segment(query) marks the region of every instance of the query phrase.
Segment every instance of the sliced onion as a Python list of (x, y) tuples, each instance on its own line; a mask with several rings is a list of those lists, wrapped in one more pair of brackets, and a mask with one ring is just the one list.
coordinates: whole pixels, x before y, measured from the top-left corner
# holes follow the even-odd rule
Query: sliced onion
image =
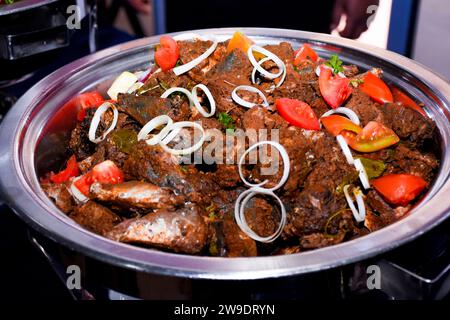
[(81, 203), (85, 203), (90, 200), (89, 199), (89, 198), (84, 195), (75, 185), (74, 183), (82, 177), (83, 176), (79, 176), (75, 178), (74, 178), (70, 186), (70, 188), (69, 190), (75, 200)]
[[(116, 107), (112, 103), (108, 102), (104, 102), (96, 111), (92, 119), (89, 130), (88, 135), (90, 141), (94, 143), (98, 143), (104, 140), (109, 133), (116, 127), (118, 119), (118, 111)], [(113, 120), (110, 126), (99, 138), (95, 138), (96, 132), (99, 124), (101, 120), (101, 117), (110, 107), (113, 111)]]
[(146, 139), (150, 132), (159, 127), (163, 125), (166, 125), (159, 133), (151, 138), (146, 140), (147, 145), (155, 145), (161, 142), (161, 140), (165, 138), (168, 134), (168, 130), (163, 130), (167, 128), (171, 128), (173, 121), (169, 116), (165, 115), (161, 115), (154, 118), (147, 123), (143, 127), (138, 134), (138, 141)]
[(354, 165), (354, 161), (355, 161), (353, 157), (350, 149), (347, 143), (342, 135), (338, 135), (336, 138), (338, 143), (340, 146), (345, 156), (348, 163), (348, 164), (353, 165)]
[(354, 165), (356, 169), (357, 169), (359, 173), (359, 177), (361, 182), (363, 186), (366, 190), (371, 188), (367, 173), (360, 159), (355, 159), (354, 161)]
[(141, 88), (144, 84), (144, 83), (137, 81), (139, 82), (137, 82), (130, 87), (127, 92), (128, 93), (130, 94)]
[[(284, 63), (279, 57), (267, 50), (262, 47), (255, 45), (251, 45), (247, 52), (249, 59), (255, 69), (265, 77), (269, 79), (274, 79), (280, 77), (285, 71), (286, 68)], [(256, 60), (253, 54), (254, 51), (260, 53), (264, 55), (271, 60), (278, 66), (279, 70), (277, 73), (272, 73), (264, 69)]]
[(127, 71), (118, 76), (108, 90), (107, 93), (111, 99), (116, 100), (119, 93), (125, 93), (129, 90), (132, 85), (138, 81), (138, 77), (134, 74), (130, 72)]
[(333, 109), (328, 111), (321, 116), (321, 118), (330, 116), (334, 114), (342, 114), (346, 116), (347, 116), (348, 119), (354, 123), (359, 126), (360, 124), (360, 120), (357, 114), (352, 110), (348, 108), (344, 107), (338, 107), (340, 108)]
[[(281, 86), (285, 79), (287, 74), (287, 71), (285, 67), (284, 68), (282, 76), (282, 77), (278, 83), (275, 87), (277, 87)], [(256, 84), (256, 73), (257, 69), (255, 68), (253, 68), (251, 76), (252, 83), (255, 84)], [(261, 59), (258, 63), (260, 66), (267, 61), (272, 60), (268, 57), (264, 57), (266, 58)]]
[(165, 91), (161, 96), (161, 98), (168, 98), (171, 94), (176, 92), (180, 92), (186, 95), (189, 101), (191, 107), (194, 105), (193, 100), (192, 94), (187, 89), (179, 87), (174, 87)]
[[(274, 194), (273, 191), (260, 188), (254, 187), (248, 190), (247, 190), (240, 194), (235, 204), (235, 219), (237, 224), (243, 232), (247, 234), (251, 238), (257, 241), (265, 243), (273, 242), (275, 240), (280, 236), (283, 230), (286, 223), (286, 211), (284, 205), (279, 197)], [(281, 211), (281, 217), (279, 225), (275, 233), (267, 237), (262, 237), (258, 235), (249, 227), (245, 217), (245, 208), (250, 199), (259, 194), (267, 195), (276, 199), (280, 205)]]
[(240, 97), (237, 93), (237, 91), (244, 90), (256, 93), (263, 99), (263, 103), (262, 105), (267, 108), (269, 105), (268, 101), (263, 92), (262, 92), (258, 89), (254, 87), (245, 85), (243, 85), (236, 87), (232, 92), (232, 99), (238, 104), (242, 106), (247, 108), (251, 108), (258, 104), (253, 103), (246, 101)]
[(200, 63), (205, 59), (209, 57), (214, 51), (218, 45), (218, 41), (215, 39), (213, 39), (213, 43), (209, 49), (208, 49), (202, 54), (196, 58), (189, 62), (180, 66), (173, 68), (173, 70), (174, 74), (178, 76), (182, 74), (187, 72), (192, 69)]
[(253, 145), (244, 152), (240, 159), (238, 163), (238, 168), (240, 177), (245, 184), (250, 187), (261, 187), (266, 184), (269, 180), (266, 180), (258, 184), (253, 184), (247, 181), (244, 176), (242, 170), (242, 166), (245, 160), (245, 158), (248, 153), (262, 145), (270, 145), (276, 148), (279, 152), (282, 158), (283, 162), (283, 174), (281, 179), (279, 183), (275, 187), (271, 188), (263, 188), (266, 190), (274, 191), (282, 187), (287, 180), (289, 176), (290, 170), (290, 161), (289, 156), (287, 152), (283, 146), (277, 142), (273, 141), (262, 141)]
[(167, 126), (161, 130), (161, 135), (164, 136), (165, 136), (160, 142), (159, 141), (160, 145), (166, 145), (172, 141), (181, 131), (182, 128), (177, 128), (173, 129), (172, 126)]
[(357, 210), (350, 195), (348, 191), (350, 185), (346, 185), (343, 189), (347, 202), (351, 210), (356, 221), (360, 223), (364, 221), (365, 219), (366, 214), (366, 210), (362, 193), (359, 189), (353, 189), (353, 193), (355, 197), (357, 204), (358, 208)]
[(188, 148), (184, 149), (174, 149), (169, 147), (165, 144), (164, 143), (160, 143), (161, 146), (165, 151), (170, 153), (174, 155), (187, 155), (193, 153), (202, 147), (206, 137), (206, 133), (201, 125), (195, 122), (189, 121), (180, 121), (182, 122), (177, 122), (171, 125), (170, 127), (171, 131), (187, 127), (191, 127), (196, 128), (201, 131), (202, 135), (202, 136), (199, 141), (192, 146)]
[[(199, 84), (195, 86), (194, 86), (192, 90), (191, 95), (193, 102), (195, 106), (201, 115), (205, 117), (210, 117), (214, 115), (216, 111), (216, 104), (214, 98), (211, 93), (209, 89), (203, 84)], [(210, 107), (210, 111), (209, 113), (202, 107), (198, 98), (197, 91), (199, 87), (205, 94), (209, 101)]]

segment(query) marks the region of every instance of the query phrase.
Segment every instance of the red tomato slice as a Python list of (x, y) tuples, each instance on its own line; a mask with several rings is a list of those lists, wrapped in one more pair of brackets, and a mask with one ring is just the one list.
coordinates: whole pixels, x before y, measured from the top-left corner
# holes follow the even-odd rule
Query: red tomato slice
[(91, 91), (93, 92), (88, 92), (80, 94), (72, 98), (66, 105), (70, 105), (69, 109), (70, 108), (78, 109), (77, 118), (78, 121), (83, 121), (85, 117), (86, 113), (86, 109), (93, 107), (98, 107), (104, 100), (101, 94), (96, 91)]
[(282, 98), (280, 99), (276, 99), (275, 104), (276, 107), (281, 116), (288, 122), (293, 125), (304, 129), (311, 130), (320, 130), (319, 122), (314, 112), (308, 104), (304, 102), (294, 99)]
[(94, 167), (91, 172), (93, 181), (102, 183), (115, 184), (120, 183), (124, 181), (124, 175), (122, 171), (115, 165), (115, 163), (110, 160), (107, 160), (95, 166)]
[(362, 130), (363, 129), (348, 119), (342, 116), (336, 115), (332, 115), (330, 116), (321, 118), (321, 122), (328, 132), (335, 136), (339, 135), (343, 130), (346, 130), (359, 134)]
[(362, 91), (368, 95), (373, 99), (378, 102), (383, 104), (387, 103), (391, 103), (394, 101), (393, 96), (389, 88), (383, 80), (376, 76), (371, 72), (367, 72), (363, 79), (363, 83), (359, 87)]
[(74, 182), (74, 186), (83, 194), (86, 196), (89, 196), (90, 191), (90, 187), (93, 183), (91, 174), (89, 173), (87, 173)]
[(313, 62), (317, 62), (319, 58), (318, 54), (307, 44), (304, 44), (303, 46), (294, 52), (294, 65), (297, 66), (303, 61), (307, 59), (309, 59), (313, 61)]
[(176, 64), (179, 58), (179, 47), (176, 41), (172, 38), (168, 36), (162, 36), (160, 39), (160, 44), (159, 48), (155, 51), (155, 60), (158, 65), (162, 71), (167, 71), (173, 68)]
[(325, 101), (334, 109), (339, 107), (348, 99), (352, 92), (352, 88), (350, 86), (350, 80), (347, 78), (343, 78), (339, 76), (332, 76), (332, 70), (328, 68), (321, 67), (321, 72), (319, 78), (319, 85), (320, 91)]
[(392, 86), (391, 89), (392, 95), (393, 93), (394, 102), (403, 104), (403, 105), (411, 108), (422, 114), (424, 117), (428, 117), (425, 111), (412, 99), (406, 94), (399, 89), (395, 87)]
[(239, 49), (245, 53), (247, 53), (247, 52), (249, 48), (253, 43), (253, 41), (247, 37), (241, 32), (240, 31), (236, 31), (233, 35), (233, 36), (230, 40), (227, 47), (227, 53), (229, 53), (235, 49)]
[(79, 175), (79, 168), (76, 159), (75, 155), (74, 155), (69, 158), (69, 159), (66, 165), (66, 168), (57, 174), (53, 174), (50, 176), (50, 180), (55, 183), (62, 183), (68, 181), (70, 178), (75, 177)]
[(406, 206), (409, 202), (415, 199), (428, 185), (426, 181), (420, 177), (412, 175), (406, 174), (390, 174), (377, 179), (371, 181), (371, 183), (376, 190), (390, 203), (394, 205)]
[(90, 187), (93, 183), (98, 182), (104, 184), (116, 184), (120, 183), (124, 181), (124, 175), (122, 171), (111, 160), (107, 160), (94, 166), (91, 171), (84, 175), (73, 184), (84, 194), (88, 196), (90, 192)]
[(349, 131), (343, 131), (341, 134), (345, 139), (348, 145), (353, 149), (360, 152), (366, 153), (378, 151), (393, 145), (399, 142), (400, 140), (393, 130), (390, 129), (380, 123), (372, 121), (365, 126), (359, 134), (354, 133)]

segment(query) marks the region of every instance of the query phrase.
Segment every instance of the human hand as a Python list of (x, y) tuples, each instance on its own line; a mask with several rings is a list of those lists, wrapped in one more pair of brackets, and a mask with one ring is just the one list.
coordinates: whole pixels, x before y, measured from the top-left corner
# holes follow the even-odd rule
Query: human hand
[(149, 0), (128, 0), (128, 3), (138, 12), (146, 15), (150, 14), (151, 10), (151, 4)]
[(370, 16), (374, 13), (368, 10), (369, 7), (373, 5), (379, 5), (379, 0), (336, 0), (335, 5), (333, 11), (331, 27), (332, 30), (336, 28), (339, 24), (342, 15), (345, 14), (347, 18), (346, 26), (344, 30), (339, 33), (343, 37), (355, 39), (359, 37), (362, 33), (368, 29), (367, 22)]

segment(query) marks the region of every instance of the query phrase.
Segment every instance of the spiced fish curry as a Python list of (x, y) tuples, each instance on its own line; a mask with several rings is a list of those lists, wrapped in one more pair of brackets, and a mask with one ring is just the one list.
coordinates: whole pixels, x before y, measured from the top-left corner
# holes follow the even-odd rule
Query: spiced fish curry
[[(68, 102), (78, 109), (78, 122), (67, 147), (67, 160), (59, 174), (51, 172), (41, 179), (42, 188), (61, 210), (86, 229), (116, 241), (181, 253), (227, 257), (290, 254), (337, 244), (375, 231), (404, 217), (425, 192), (434, 179), (439, 163), (432, 148), (436, 127), (419, 105), (405, 93), (383, 81), (382, 69), (361, 72), (356, 66), (343, 64), (337, 55), (325, 60), (306, 44), (296, 50), (287, 42), (260, 47), (237, 31), (230, 40), (223, 42), (194, 35), (162, 36), (156, 49), (154, 66), (148, 71), (124, 72), (112, 84), (106, 95), (95, 92), (82, 93)], [(249, 132), (256, 134), (257, 139), (249, 139)], [(257, 160), (249, 160), (256, 152)]]

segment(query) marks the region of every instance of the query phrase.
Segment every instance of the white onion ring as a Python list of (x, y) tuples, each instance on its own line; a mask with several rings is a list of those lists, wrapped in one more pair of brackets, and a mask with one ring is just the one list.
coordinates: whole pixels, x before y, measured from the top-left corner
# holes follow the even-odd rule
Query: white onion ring
[[(209, 89), (203, 84), (199, 84), (195, 86), (194, 86), (191, 93), (192, 100), (195, 106), (201, 115), (205, 117), (210, 117), (214, 115), (216, 111), (216, 104), (214, 98), (211, 93)], [(209, 113), (202, 107), (198, 98), (197, 91), (199, 87), (205, 94), (209, 101), (210, 105), (210, 111)]]
[(83, 176), (79, 176), (75, 178), (74, 178), (70, 186), (70, 188), (69, 190), (75, 200), (81, 203), (85, 203), (90, 200), (89, 199), (89, 198), (84, 195), (74, 184), (77, 180), (78, 180)]
[(173, 120), (169, 116), (165, 115), (161, 115), (154, 118), (144, 125), (138, 134), (137, 141), (145, 140), (150, 132), (164, 124), (166, 125), (159, 133), (151, 138), (146, 140), (147, 145), (155, 145), (161, 142), (167, 135), (168, 131), (163, 129), (169, 128), (170, 130), (172, 123), (173, 125)]
[[(265, 77), (269, 79), (274, 79), (280, 77), (283, 73), (286, 68), (284, 63), (279, 57), (267, 50), (262, 47), (255, 45), (249, 47), (247, 54), (250, 61), (254, 67), (259, 72)], [(279, 70), (277, 73), (273, 73), (269, 72), (262, 67), (256, 60), (253, 54), (253, 50), (264, 55), (271, 60), (278, 66)]]
[(137, 82), (130, 87), (127, 92), (128, 93), (130, 94), (141, 88), (141, 87), (145, 84), (139, 81)]
[(350, 149), (347, 143), (342, 135), (338, 135), (336, 138), (338, 143), (340, 146), (345, 156), (348, 163), (348, 164), (353, 165), (355, 161), (353, 157)]
[[(286, 223), (286, 211), (284, 205), (279, 197), (274, 194), (273, 191), (260, 188), (254, 187), (241, 193), (236, 201), (235, 206), (235, 219), (237, 224), (243, 232), (247, 234), (251, 238), (257, 241), (265, 243), (273, 242), (275, 240), (280, 236), (283, 230)], [(281, 210), (281, 219), (278, 228), (275, 233), (267, 237), (262, 237), (258, 235), (248, 226), (245, 216), (245, 207), (251, 198), (258, 194), (268, 195), (276, 199), (279, 203)]]
[(353, 189), (353, 193), (355, 197), (358, 206), (357, 210), (350, 195), (348, 191), (350, 185), (346, 185), (343, 189), (345, 196), (347, 202), (351, 210), (356, 221), (360, 223), (364, 221), (365, 219), (366, 214), (366, 210), (362, 194), (360, 190), (358, 189)]
[(200, 63), (205, 59), (209, 57), (214, 51), (218, 44), (218, 42), (215, 38), (211, 41), (213, 41), (213, 43), (210, 48), (209, 48), (202, 54), (196, 58), (189, 62), (180, 66), (173, 68), (173, 70), (174, 74), (178, 76), (182, 74), (187, 72), (192, 69)]
[[(109, 133), (116, 127), (118, 119), (118, 111), (116, 107), (112, 103), (108, 102), (105, 102), (97, 108), (91, 122), (88, 134), (89, 140), (94, 143), (98, 143), (104, 140)], [(95, 138), (96, 132), (102, 116), (110, 107), (113, 111), (113, 120), (110, 126), (99, 138)]]
[(357, 169), (359, 173), (359, 177), (361, 182), (363, 186), (366, 190), (371, 188), (367, 173), (360, 159), (355, 159), (354, 161), (354, 165), (356, 169)]
[(176, 92), (180, 92), (186, 95), (189, 101), (191, 107), (194, 105), (192, 95), (187, 89), (179, 87), (174, 87), (165, 91), (161, 96), (161, 98), (168, 98), (171, 94)]
[(290, 170), (290, 161), (289, 156), (287, 152), (283, 146), (277, 142), (271, 141), (262, 141), (253, 145), (244, 152), (240, 159), (238, 163), (238, 169), (240, 177), (245, 184), (250, 187), (261, 187), (269, 181), (267, 179), (261, 183), (257, 184), (252, 184), (246, 180), (243, 174), (242, 170), (242, 166), (246, 156), (248, 153), (262, 145), (266, 144), (271, 145), (277, 149), (282, 157), (283, 163), (284, 168), (282, 177), (279, 183), (275, 187), (271, 188), (264, 188), (264, 190), (274, 191), (282, 187), (287, 180), (289, 176)]
[[(284, 81), (286, 77), (287, 73), (286, 67), (284, 67), (282, 77), (278, 83), (275, 87), (275, 88), (281, 86)], [(253, 68), (251, 76), (252, 83), (255, 84), (256, 84), (256, 73), (257, 69), (255, 68)], [(261, 59), (257, 64), (261, 66), (264, 62), (271, 60), (269, 57), (264, 57), (266, 58)]]
[(251, 92), (256, 93), (263, 99), (263, 103), (262, 105), (267, 108), (269, 107), (269, 104), (263, 92), (262, 92), (258, 89), (254, 87), (245, 85), (240, 85), (242, 86), (237, 86), (232, 92), (232, 99), (238, 104), (242, 106), (247, 108), (251, 108), (259, 104), (257, 104), (246, 101), (240, 97), (237, 93), (237, 91), (242, 90), (250, 91)]
[(357, 114), (352, 110), (348, 108), (344, 107), (338, 107), (340, 108), (330, 110), (325, 113), (321, 116), (321, 118), (330, 116), (334, 114), (342, 114), (346, 116), (347, 116), (347, 118), (355, 124), (359, 126), (360, 124), (360, 120)]
[[(170, 153), (174, 155), (187, 155), (193, 153), (202, 147), (206, 137), (206, 133), (201, 125), (195, 122), (187, 121), (180, 121), (182, 122), (177, 122), (172, 124), (170, 127), (171, 131), (187, 127), (191, 127), (196, 128), (200, 130), (202, 134), (202, 136), (199, 141), (192, 146), (188, 148), (184, 149), (174, 149), (169, 147), (165, 144), (164, 143), (160, 143), (160, 145), (165, 151)], [(170, 142), (169, 140), (167, 143)]]
[(130, 72), (126, 71), (125, 71), (116, 78), (110, 87), (107, 92), (111, 99), (116, 100), (117, 100), (118, 94), (121, 93), (126, 93), (130, 88), (132, 86), (138, 81), (138, 77), (134, 74)]

